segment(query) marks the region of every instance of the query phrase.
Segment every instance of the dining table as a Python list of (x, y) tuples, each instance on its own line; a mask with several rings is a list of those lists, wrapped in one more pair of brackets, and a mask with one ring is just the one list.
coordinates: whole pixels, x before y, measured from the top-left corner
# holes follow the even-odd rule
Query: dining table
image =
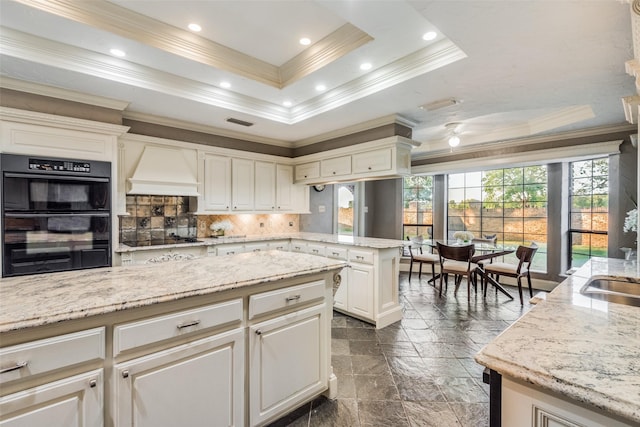
[[(515, 298), (496, 280), (487, 273), (479, 262), (483, 260), (488, 260), (500, 257), (515, 252), (516, 248), (509, 245), (486, 243), (488, 242), (467, 242), (455, 240), (446, 240), (431, 239), (427, 240), (423, 240), (422, 245), (429, 246), (432, 251), (436, 251), (438, 242), (451, 246), (464, 246), (470, 244), (474, 245), (475, 252), (470, 261), (477, 265), (476, 270), (486, 281), (492, 285), (499, 291), (512, 300)], [(434, 283), (439, 276), (439, 274), (429, 280)], [(482, 294), (486, 297), (486, 291)]]

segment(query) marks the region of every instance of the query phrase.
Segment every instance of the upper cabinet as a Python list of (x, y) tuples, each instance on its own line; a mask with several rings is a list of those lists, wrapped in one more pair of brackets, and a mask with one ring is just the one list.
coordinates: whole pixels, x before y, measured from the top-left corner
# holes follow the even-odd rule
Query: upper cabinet
[(255, 173), (253, 160), (232, 158), (232, 165), (231, 169), (232, 175), (231, 181), (232, 189), (232, 211), (250, 211), (254, 210), (255, 183), (254, 181)]
[(379, 140), (309, 155), (298, 158), (295, 173), (296, 183), (317, 184), (363, 180), (385, 179), (405, 176), (411, 174), (411, 149), (420, 144), (412, 140), (398, 136), (395, 136)]
[(228, 157), (209, 154), (204, 154), (204, 195), (199, 203), (199, 210), (222, 211), (229, 211), (231, 204), (231, 159)]

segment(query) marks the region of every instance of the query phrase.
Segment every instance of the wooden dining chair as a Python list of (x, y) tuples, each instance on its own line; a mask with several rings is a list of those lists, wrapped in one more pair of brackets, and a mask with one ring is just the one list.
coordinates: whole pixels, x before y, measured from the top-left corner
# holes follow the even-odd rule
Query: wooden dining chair
[(423, 247), (421, 239), (411, 239), (408, 237), (406, 238), (412, 242), (408, 247), (410, 256), (410, 263), (409, 280), (411, 280), (413, 266), (415, 262), (419, 263), (419, 280), (421, 277), (423, 264), (427, 264), (431, 265), (432, 274), (432, 278), (429, 282), (433, 282), (435, 277), (435, 265), (439, 263), (439, 257), (432, 253), (423, 253)]
[(530, 268), (532, 260), (538, 248), (536, 244), (532, 242), (531, 246), (520, 245), (516, 251), (516, 256), (519, 261), (517, 265), (512, 263), (498, 262), (484, 265), (483, 267), (486, 273), (494, 276), (496, 281), (499, 282), (500, 276), (504, 276), (516, 278), (520, 297), (521, 305), (523, 304), (523, 300), (522, 285), (521, 280), (525, 275), (527, 278), (530, 297), (533, 297), (533, 293), (530, 272)]
[(457, 292), (463, 276), (467, 277), (468, 299), (470, 302), (470, 289), (472, 282), (477, 291), (474, 272), (478, 265), (471, 262), (475, 250), (473, 244), (462, 246), (450, 246), (436, 241), (440, 265), (440, 287), (439, 294), (441, 297), (443, 285), (443, 278), (446, 285), (448, 278), (448, 274), (453, 274), (455, 278), (455, 288), (454, 293)]

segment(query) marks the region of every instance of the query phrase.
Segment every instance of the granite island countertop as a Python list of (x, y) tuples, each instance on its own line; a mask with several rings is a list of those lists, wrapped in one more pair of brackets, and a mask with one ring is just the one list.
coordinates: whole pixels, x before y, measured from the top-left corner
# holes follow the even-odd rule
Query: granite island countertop
[(219, 257), (205, 257), (189, 260), (167, 262), (162, 264), (101, 268), (7, 278), (0, 280), (0, 333), (93, 316), (201, 295), (311, 274), (341, 269), (347, 264), (343, 261), (305, 254), (276, 251), (265, 251), (257, 253), (248, 253)]
[(564, 281), (542, 301), (508, 328), (480, 351), (475, 358), (477, 362), (505, 376), (531, 384), (628, 420), (640, 422), (640, 308), (593, 299), (578, 293), (591, 276), (602, 275), (636, 279), (640, 277), (638, 262), (604, 258), (593, 258)]
[(336, 244), (340, 244), (378, 249), (399, 248), (405, 246), (409, 242), (401, 240), (388, 239), (364, 237), (356, 237), (332, 234), (301, 232), (294, 233), (244, 235), (238, 236), (233, 235), (215, 238), (199, 238), (200, 241), (191, 243), (174, 243), (165, 245), (143, 246), (139, 246), (135, 247), (121, 244), (116, 247), (115, 252), (120, 253), (171, 248), (207, 246), (226, 244), (241, 243), (263, 241), (270, 241), (288, 239), (297, 239), (325, 243)]

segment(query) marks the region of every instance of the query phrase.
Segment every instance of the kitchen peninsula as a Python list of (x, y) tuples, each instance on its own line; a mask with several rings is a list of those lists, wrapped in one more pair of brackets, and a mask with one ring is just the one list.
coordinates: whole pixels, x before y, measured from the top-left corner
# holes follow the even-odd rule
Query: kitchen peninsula
[(348, 262), (350, 267), (341, 273), (341, 281), (334, 298), (334, 309), (373, 324), (379, 329), (402, 319), (402, 310), (399, 300), (399, 287), (398, 283), (401, 249), (407, 243), (401, 240), (346, 236), (333, 234), (297, 232), (296, 233), (252, 235), (244, 236), (230, 236), (219, 238), (202, 238), (200, 242), (138, 247), (121, 245), (115, 250), (123, 265), (128, 265), (165, 262), (170, 260), (208, 256), (219, 256), (249, 252), (255, 253), (272, 249), (323, 256)]
[(322, 393), (335, 396), (337, 378), (332, 374), (330, 335), (334, 275), (346, 265), (344, 261), (304, 254), (264, 251), (223, 257), (208, 257), (141, 266), (102, 268), (4, 279), (0, 285), (0, 355), (2, 395), (0, 402), (1, 421), (18, 420), (24, 425), (46, 425), (46, 419), (82, 420), (77, 423), (88, 426), (206, 425), (264, 425)]
[(637, 262), (603, 258), (593, 258), (563, 282), (542, 301), (485, 347), (476, 356), (476, 361), (492, 370), (492, 426), (526, 427), (547, 425), (568, 426), (640, 426), (640, 308), (593, 299), (580, 293), (581, 288), (594, 276), (611, 276), (631, 279), (635, 282), (640, 277)]

